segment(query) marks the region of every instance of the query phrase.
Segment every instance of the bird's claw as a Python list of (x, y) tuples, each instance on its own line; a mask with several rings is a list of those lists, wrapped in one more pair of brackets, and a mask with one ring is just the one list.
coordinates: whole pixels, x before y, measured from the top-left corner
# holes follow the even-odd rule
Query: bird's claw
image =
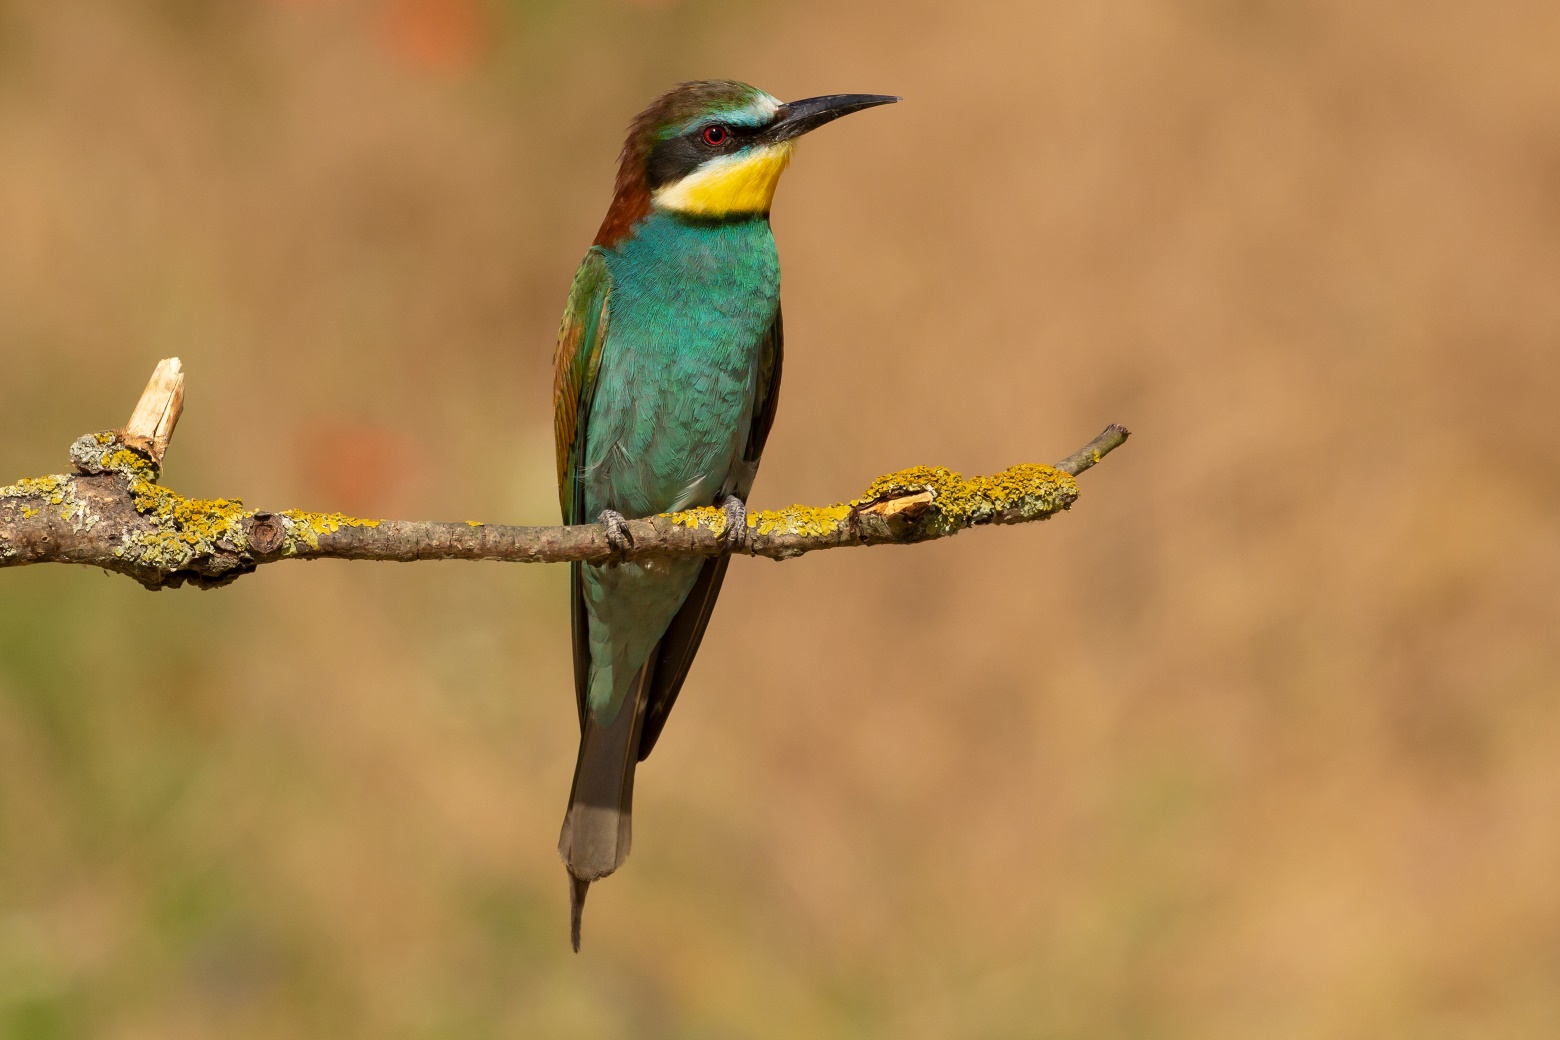
[(724, 548), (729, 553), (742, 551), (747, 547), (749, 534), (747, 518), (747, 509), (745, 503), (735, 495), (727, 495), (722, 504), (722, 508), (725, 515)]
[(605, 528), (606, 538), (613, 555), (609, 565), (614, 566), (625, 558), (627, 549), (633, 546), (633, 538), (628, 526), (627, 520), (621, 513), (607, 508), (600, 513), (597, 522)]

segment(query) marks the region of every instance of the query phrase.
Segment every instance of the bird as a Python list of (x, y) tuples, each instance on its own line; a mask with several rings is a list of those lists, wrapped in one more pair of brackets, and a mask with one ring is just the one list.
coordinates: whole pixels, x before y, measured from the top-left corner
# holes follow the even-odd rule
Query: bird
[[(746, 545), (748, 496), (776, 413), (783, 356), (779, 258), (769, 219), (772, 200), (799, 137), (845, 115), (900, 100), (890, 95), (836, 94), (785, 102), (744, 82), (705, 80), (677, 84), (633, 119), (620, 155), (611, 204), (570, 288), (555, 352), (554, 413), (560, 503), (564, 524), (602, 523), (615, 558), (604, 563), (572, 562), (570, 580), (574, 675), (581, 742), (558, 848), (569, 877), (571, 945), (577, 954), (588, 886), (622, 866), (631, 845), (631, 806), (636, 766), (652, 752), (699, 647), (733, 553)], [(629, 538), (627, 519), (712, 505), (725, 513), (724, 553), (708, 558), (622, 560)]]

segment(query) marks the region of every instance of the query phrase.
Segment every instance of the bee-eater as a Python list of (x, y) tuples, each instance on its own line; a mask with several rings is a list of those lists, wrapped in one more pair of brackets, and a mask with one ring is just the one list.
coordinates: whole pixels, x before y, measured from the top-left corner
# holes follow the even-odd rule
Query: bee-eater
[[(740, 548), (746, 536), (746, 502), (776, 410), (782, 362), (779, 262), (769, 222), (770, 203), (799, 136), (848, 113), (899, 100), (879, 95), (832, 95), (785, 103), (751, 86), (729, 80), (682, 83), (656, 100), (633, 121), (622, 152), (612, 201), (593, 245), (575, 275), (560, 329), (555, 361), (555, 427), (561, 508), (565, 524), (601, 522), (615, 548), (625, 545), (625, 520), (710, 504), (725, 510), (727, 550)], [(573, 785), (558, 847), (570, 877), (572, 945), (579, 950), (581, 914), (588, 885), (618, 869), (628, 854), (635, 765), (651, 752), (689, 670), (725, 576), (729, 555), (570, 567), (575, 683), (581, 735)]]

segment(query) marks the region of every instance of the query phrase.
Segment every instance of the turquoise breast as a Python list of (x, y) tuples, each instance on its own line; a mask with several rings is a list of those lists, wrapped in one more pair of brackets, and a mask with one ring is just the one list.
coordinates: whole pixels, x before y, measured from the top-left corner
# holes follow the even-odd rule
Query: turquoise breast
[(612, 280), (608, 329), (590, 411), (584, 474), (587, 516), (609, 507), (634, 518), (711, 502), (722, 489), (744, 445), (754, 405), (759, 350), (779, 305), (780, 273), (776, 248), (767, 218), (705, 223), (656, 212), (616, 249), (604, 251)]
[[(707, 504), (736, 485), (753, 413), (760, 350), (779, 306), (779, 263), (767, 218), (709, 224), (657, 212), (618, 248), (604, 250), (611, 278), (607, 333), (590, 408), (582, 479), (587, 519), (609, 508), (632, 518)], [(612, 567), (584, 566), (582, 584), (588, 618), (591, 663), (587, 703), (599, 722), (608, 725), (623, 702), (629, 684), (683, 603), (705, 561), (689, 558), (651, 560)]]

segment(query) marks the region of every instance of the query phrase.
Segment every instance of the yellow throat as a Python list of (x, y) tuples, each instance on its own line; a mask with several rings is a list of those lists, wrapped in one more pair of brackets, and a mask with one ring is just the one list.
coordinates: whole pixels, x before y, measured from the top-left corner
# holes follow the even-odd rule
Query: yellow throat
[(712, 160), (685, 177), (654, 191), (652, 202), (658, 208), (698, 217), (721, 218), (736, 214), (768, 213), (779, 180), (790, 160), (794, 149), (793, 141), (784, 141)]

